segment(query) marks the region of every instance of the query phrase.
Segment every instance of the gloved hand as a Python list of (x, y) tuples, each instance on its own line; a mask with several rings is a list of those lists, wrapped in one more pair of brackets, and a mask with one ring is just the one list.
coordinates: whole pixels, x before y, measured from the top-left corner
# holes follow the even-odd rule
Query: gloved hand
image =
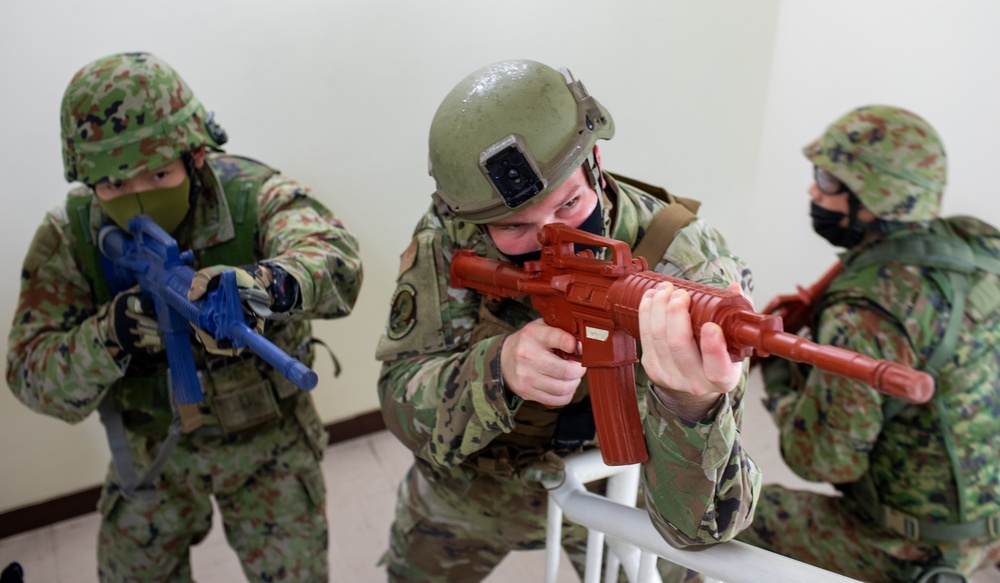
[[(246, 314), (252, 317), (254, 330), (259, 334), (263, 333), (265, 319), (273, 314), (270, 308), (272, 298), (270, 292), (273, 281), (271, 270), (266, 266), (254, 264), (249, 266), (237, 267), (218, 265), (204, 268), (198, 271), (192, 279), (187, 295), (188, 301), (196, 301), (208, 292), (218, 288), (221, 274), (229, 270), (235, 271), (237, 287)], [(195, 328), (198, 339), (209, 353), (226, 356), (235, 356), (242, 352), (243, 348), (236, 349), (231, 347), (228, 339), (217, 340), (208, 332)]]
[(97, 318), (99, 338), (105, 346), (112, 350), (116, 356), (120, 351), (133, 355), (147, 355), (161, 352), (164, 348), (163, 339), (156, 320), (155, 304), (151, 298), (142, 294), (139, 286), (135, 286), (118, 294), (99, 311)]

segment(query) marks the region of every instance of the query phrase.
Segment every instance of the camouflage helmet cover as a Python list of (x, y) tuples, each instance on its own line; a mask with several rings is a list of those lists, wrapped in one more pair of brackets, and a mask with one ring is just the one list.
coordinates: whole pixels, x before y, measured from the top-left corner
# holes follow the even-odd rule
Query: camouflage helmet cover
[(614, 133), (613, 121), (610, 115), (567, 70), (558, 70), (530, 60), (509, 60), (490, 64), (468, 75), (442, 101), (432, 121), (429, 138), (429, 172), (436, 182), (435, 201), (443, 203), (454, 216), (472, 223), (486, 223), (506, 217), (543, 199), (586, 161), (598, 139), (610, 139)]
[(201, 145), (219, 147), (225, 141), (224, 132), (207, 117), (205, 109), (181, 77), (165, 62), (152, 54), (139, 52), (110, 55), (91, 62), (75, 73), (64, 94), (61, 107), (61, 128), (65, 178), (69, 182), (78, 181), (91, 185), (104, 180), (124, 180), (134, 177), (144, 170), (162, 167), (176, 159), (184, 152)]
[(946, 153), (937, 132), (923, 119), (912, 112), (893, 106), (873, 105), (852, 110), (830, 125), (822, 136), (804, 148), (803, 153), (812, 163), (834, 175), (854, 193), (866, 208), (883, 220), (909, 222), (929, 220), (939, 215), (942, 195), (946, 184)]

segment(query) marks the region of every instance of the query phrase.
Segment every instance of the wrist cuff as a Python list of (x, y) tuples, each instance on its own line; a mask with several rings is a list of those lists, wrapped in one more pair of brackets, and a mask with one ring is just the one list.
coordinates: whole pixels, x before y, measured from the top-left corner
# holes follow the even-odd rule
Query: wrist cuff
[(275, 264), (265, 263), (272, 272), (273, 282), (271, 286), (272, 304), (272, 310), (276, 312), (288, 312), (301, 306), (301, 297), (297, 281), (281, 267)]

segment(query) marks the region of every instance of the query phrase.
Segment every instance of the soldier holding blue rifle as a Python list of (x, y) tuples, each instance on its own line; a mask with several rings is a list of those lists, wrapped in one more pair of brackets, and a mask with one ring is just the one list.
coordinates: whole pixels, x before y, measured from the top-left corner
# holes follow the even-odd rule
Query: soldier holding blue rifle
[(303, 186), (263, 163), (222, 152), (226, 135), (170, 65), (148, 53), (124, 53), (101, 58), (83, 67), (72, 79), (63, 97), (61, 123), (66, 181), (83, 183), (43, 219), (23, 263), (20, 298), (9, 338), (7, 382), (18, 399), (35, 411), (75, 423), (99, 409), (113, 455), (99, 505), (98, 569), (101, 581), (190, 580), (189, 548), (205, 538), (211, 526), (212, 496), (221, 510), (228, 541), (239, 556), (248, 580), (327, 580), (328, 529), (325, 514), (325, 487), (319, 464), (327, 436), (307, 390), (314, 384), (310, 319), (344, 317), (353, 307), (363, 278), (357, 242), (336, 217)]

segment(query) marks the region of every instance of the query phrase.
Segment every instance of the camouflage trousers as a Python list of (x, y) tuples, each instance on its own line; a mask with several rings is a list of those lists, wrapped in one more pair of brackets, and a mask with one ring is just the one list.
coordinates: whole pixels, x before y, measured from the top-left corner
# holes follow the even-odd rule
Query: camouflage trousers
[[(98, 541), (99, 578), (103, 582), (191, 582), (190, 548), (205, 539), (212, 525), (212, 496), (220, 509), (228, 543), (237, 553), (248, 581), (328, 581), (328, 529), (325, 510), (325, 488), (314, 439), (311, 443), (300, 423), (292, 416), (287, 416), (261, 429), (245, 431), (229, 437), (213, 436), (200, 429), (181, 438), (156, 483), (155, 500), (125, 499), (118, 492), (116, 472), (111, 466), (99, 504), (102, 520)], [(160, 444), (130, 433), (128, 441), (140, 473), (156, 452)]]
[[(388, 580), (393, 583), (472, 583), (484, 580), (510, 551), (544, 549), (547, 519), (547, 495), (541, 485), (482, 473), (470, 482), (459, 480), (446, 484), (424, 475), (432, 473), (416, 465), (411, 467), (399, 488), (395, 519), (391, 527), (389, 549), (380, 563), (387, 566)], [(582, 580), (586, 556), (587, 529), (564, 520), (562, 526), (562, 546)], [(697, 575), (679, 566), (660, 560), (659, 569), (664, 583), (700, 580)]]
[(738, 540), (856, 579), (872, 583), (900, 583), (913, 581), (923, 570), (936, 564), (945, 551), (958, 557), (957, 569), (968, 577), (981, 568), (992, 568), (1000, 557), (1000, 540), (975, 540), (964, 543), (935, 545), (909, 540), (878, 527), (858, 514), (845, 499), (811, 492), (791, 490), (775, 485), (763, 487), (752, 525), (738, 536)]

